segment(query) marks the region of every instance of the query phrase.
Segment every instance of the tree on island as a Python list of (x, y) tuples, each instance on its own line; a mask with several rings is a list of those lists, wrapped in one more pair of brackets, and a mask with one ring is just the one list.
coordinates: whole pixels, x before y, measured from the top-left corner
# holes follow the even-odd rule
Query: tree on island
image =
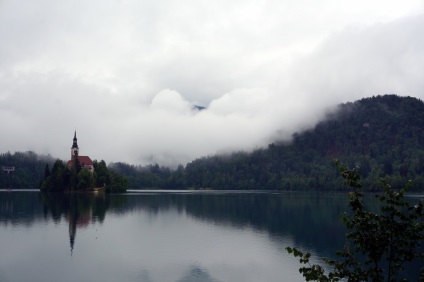
[(104, 160), (99, 161), (101, 162), (94, 161), (93, 165), (94, 169), (93, 173), (78, 164), (78, 158), (74, 158), (74, 163), (72, 167), (65, 166), (64, 162), (60, 160), (56, 160), (50, 173), (47, 164), (46, 166), (44, 179), (40, 182), (39, 187), (41, 191), (47, 191), (45, 192), (54, 191), (91, 191), (97, 188), (104, 188), (106, 192), (125, 192), (127, 189), (127, 180), (122, 176), (109, 171)]
[[(375, 195), (381, 204), (379, 213), (375, 213), (367, 210), (364, 203), (364, 194), (360, 191), (361, 187), (359, 183), (360, 175), (356, 169), (347, 169), (343, 166), (339, 166), (341, 174), (348, 186), (354, 190), (349, 193), (349, 206), (352, 212), (341, 214), (342, 221), (350, 231), (346, 234), (347, 242), (344, 248), (336, 253), (340, 260), (323, 259), (326, 264), (334, 270), (326, 274), (323, 266), (310, 263), (311, 254), (303, 252), (295, 248), (287, 247), (287, 251), (300, 259), (300, 263), (307, 265), (299, 269), (306, 281), (368, 281), (379, 282), (406, 281), (400, 277), (407, 263), (420, 259), (424, 259), (424, 250), (421, 244), (424, 240), (424, 206), (422, 200), (413, 205), (403, 198), (408, 190), (410, 183), (399, 191), (392, 189), (385, 181), (381, 180), (384, 193)], [(421, 268), (419, 281), (424, 281), (424, 268)]]

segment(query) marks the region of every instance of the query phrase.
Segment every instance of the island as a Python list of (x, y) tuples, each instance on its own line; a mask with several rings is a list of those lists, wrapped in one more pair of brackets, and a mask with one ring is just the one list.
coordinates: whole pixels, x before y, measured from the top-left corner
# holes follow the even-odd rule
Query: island
[(73, 143), (71, 149), (71, 159), (65, 164), (62, 160), (56, 159), (51, 170), (47, 163), (45, 167), (44, 178), (39, 184), (39, 189), (46, 192), (61, 191), (74, 191), (97, 192), (110, 192), (117, 193), (126, 191), (128, 186), (126, 178), (119, 174), (109, 170), (104, 160), (99, 161), (95, 160), (93, 162), (89, 156), (79, 156), (79, 148), (77, 142), (76, 129), (74, 133)]

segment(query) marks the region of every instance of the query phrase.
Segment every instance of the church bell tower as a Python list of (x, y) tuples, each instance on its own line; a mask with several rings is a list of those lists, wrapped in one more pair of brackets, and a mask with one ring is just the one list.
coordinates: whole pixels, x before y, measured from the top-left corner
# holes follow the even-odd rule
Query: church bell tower
[(73, 144), (71, 148), (71, 159), (74, 159), (75, 156), (78, 156), (79, 152), (79, 149), (77, 144), (76, 129), (75, 131), (73, 140)]

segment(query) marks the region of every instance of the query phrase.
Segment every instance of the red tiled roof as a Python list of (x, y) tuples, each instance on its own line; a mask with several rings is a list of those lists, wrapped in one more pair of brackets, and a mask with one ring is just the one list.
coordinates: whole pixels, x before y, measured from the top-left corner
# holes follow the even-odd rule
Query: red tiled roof
[(93, 161), (89, 158), (91, 157), (85, 156), (78, 156), (79, 161), (81, 164), (88, 165), (93, 165)]
[[(86, 166), (93, 165), (93, 161), (91, 160), (89, 156), (78, 156), (78, 159), (80, 163), (82, 166)], [(73, 166), (73, 162), (74, 161), (70, 160), (67, 163), (68, 168)]]

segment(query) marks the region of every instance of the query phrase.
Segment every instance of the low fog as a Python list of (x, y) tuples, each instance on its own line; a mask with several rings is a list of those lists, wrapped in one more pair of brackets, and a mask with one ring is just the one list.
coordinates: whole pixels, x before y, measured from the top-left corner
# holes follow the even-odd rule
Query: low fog
[[(48, 154), (65, 160), (69, 158), (75, 128), (81, 155), (88, 155), (93, 159), (134, 164), (158, 163), (164, 165), (184, 164), (196, 158), (221, 153), (258, 148), (276, 140), (290, 141), (292, 134), (312, 127), (340, 103), (381, 94), (394, 94), (424, 98), (424, 7), (421, 1), (307, 1), (197, 1), (133, 1), (129, 0), (85, 1), (64, 1), (43, 0), (29, 1), (24, 5), (19, 1), (5, 0), (0, 2), (0, 104), (1, 132), (0, 153), (31, 150), (41, 154)], [(200, 111), (193, 106), (202, 106), (207, 108)]]

